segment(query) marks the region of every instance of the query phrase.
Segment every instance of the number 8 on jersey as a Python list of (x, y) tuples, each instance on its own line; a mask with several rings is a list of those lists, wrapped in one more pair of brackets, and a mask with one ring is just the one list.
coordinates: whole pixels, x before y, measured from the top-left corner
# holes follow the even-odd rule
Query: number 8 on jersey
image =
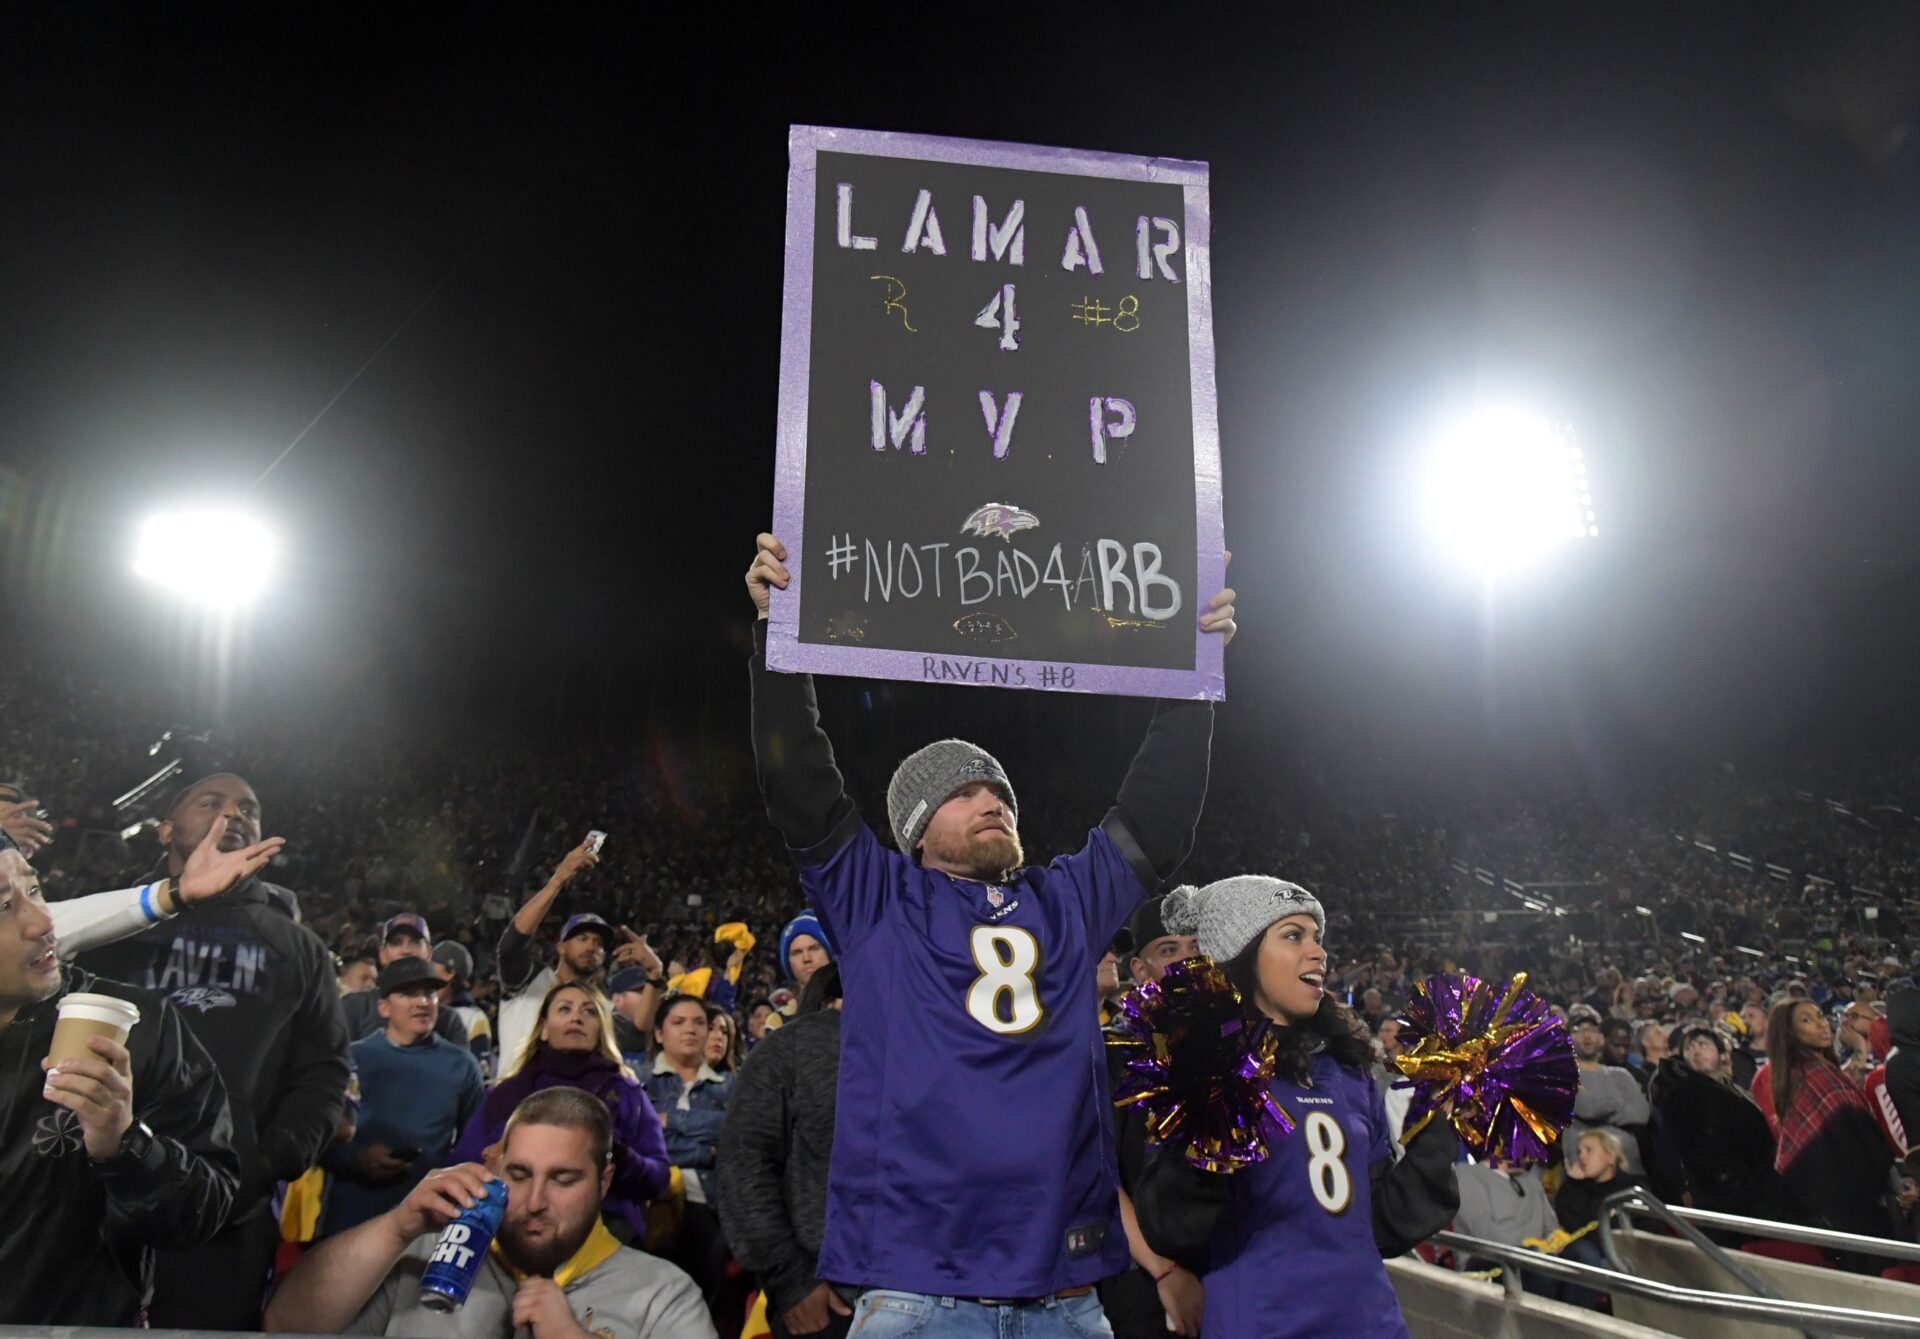
[(974, 926), (970, 936), (970, 952), (980, 972), (966, 994), (966, 1009), (973, 1018), (989, 1030), (999, 1035), (1017, 1035), (1033, 1030), (1045, 1015), (1034, 983), (1040, 964), (1040, 948), (1033, 934), (1016, 926)]

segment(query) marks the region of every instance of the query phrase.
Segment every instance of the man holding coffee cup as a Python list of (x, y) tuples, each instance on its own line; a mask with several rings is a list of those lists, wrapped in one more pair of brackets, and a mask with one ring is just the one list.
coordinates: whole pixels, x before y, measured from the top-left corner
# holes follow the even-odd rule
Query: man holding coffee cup
[[(282, 910), (293, 896), (254, 876), (182, 916), (84, 956), (87, 969), (168, 995), (217, 1066), (227, 1086), (242, 1176), (228, 1227), (202, 1247), (165, 1253), (158, 1260), (151, 1320), (159, 1328), (257, 1329), (268, 1272), (281, 1235), (269, 1206), (277, 1182), (295, 1180), (311, 1168), (337, 1131), (348, 1085), (347, 1036), (330, 955), (320, 939)], [(173, 796), (158, 834), (168, 856), (154, 877), (181, 879), (191, 858), (209, 841), (222, 853), (239, 852), (260, 842), (262, 814), (259, 798), (244, 778), (223, 772), (197, 780)]]
[(61, 965), (51, 917), (27, 858), (0, 831), (0, 1179), (13, 1212), (0, 1217), (0, 1324), (137, 1326), (149, 1294), (153, 1247), (190, 1247), (215, 1236), (230, 1210), (239, 1174), (225, 1089), (212, 1062), (166, 998)]

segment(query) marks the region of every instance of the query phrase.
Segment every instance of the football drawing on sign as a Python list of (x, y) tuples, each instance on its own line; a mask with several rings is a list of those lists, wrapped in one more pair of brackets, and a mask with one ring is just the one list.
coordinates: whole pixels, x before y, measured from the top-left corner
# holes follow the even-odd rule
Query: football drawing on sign
[(962, 533), (986, 537), (996, 535), (1010, 543), (1012, 535), (1020, 531), (1038, 528), (1040, 518), (1025, 510), (1008, 503), (989, 503), (978, 508), (967, 517), (961, 528)]
[(994, 643), (1014, 640), (1018, 635), (1014, 628), (1001, 616), (987, 612), (974, 612), (962, 616), (954, 621), (953, 628), (962, 635), (974, 641)]

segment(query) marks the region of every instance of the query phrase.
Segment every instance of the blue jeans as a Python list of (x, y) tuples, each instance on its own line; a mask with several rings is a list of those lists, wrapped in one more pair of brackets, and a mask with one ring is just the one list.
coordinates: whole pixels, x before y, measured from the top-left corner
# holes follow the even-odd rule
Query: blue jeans
[(988, 1306), (964, 1299), (880, 1289), (865, 1292), (856, 1304), (849, 1339), (1009, 1339), (1107, 1339), (1112, 1334), (1096, 1292), (1067, 1299), (1052, 1298), (1016, 1305)]

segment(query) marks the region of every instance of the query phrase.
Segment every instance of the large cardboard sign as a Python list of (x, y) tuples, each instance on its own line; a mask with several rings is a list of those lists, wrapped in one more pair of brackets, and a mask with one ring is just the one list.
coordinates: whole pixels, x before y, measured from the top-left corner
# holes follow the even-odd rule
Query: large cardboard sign
[(1048, 690), (1218, 699), (1224, 695), (1219, 640), (1196, 630), (1206, 599), (1225, 584), (1208, 252), (1208, 176), (1205, 164), (975, 141), (797, 126), (791, 132), (775, 530), (787, 544), (794, 581), (773, 603), (767, 661), (774, 669)]

